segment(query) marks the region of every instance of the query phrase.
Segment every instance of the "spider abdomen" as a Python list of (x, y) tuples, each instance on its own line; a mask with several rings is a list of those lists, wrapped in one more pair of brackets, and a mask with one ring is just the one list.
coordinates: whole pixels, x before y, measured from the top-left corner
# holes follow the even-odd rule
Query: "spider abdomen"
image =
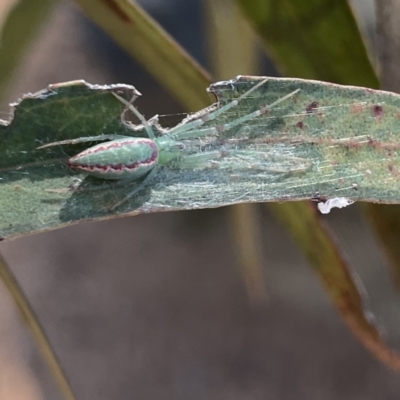
[(69, 159), (68, 166), (73, 169), (78, 170), (93, 176), (104, 179), (136, 179), (141, 177), (154, 168), (158, 161), (159, 153), (157, 145), (153, 140), (145, 138), (134, 138), (128, 137), (98, 144), (87, 149)]

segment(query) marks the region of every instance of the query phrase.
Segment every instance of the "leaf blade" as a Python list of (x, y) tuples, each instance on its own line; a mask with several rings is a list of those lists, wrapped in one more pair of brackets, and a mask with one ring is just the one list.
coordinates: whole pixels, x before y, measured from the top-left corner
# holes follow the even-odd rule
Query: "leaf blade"
[(127, 0), (115, 0), (111, 2), (107, 2), (100, 0), (76, 0), (86, 14), (106, 32), (123, 48), (139, 62), (172, 94), (188, 109), (193, 111), (209, 104), (209, 97), (204, 91), (211, 79), (207, 72), (166, 32), (135, 2)]
[[(346, 197), (355, 200), (394, 203), (399, 202), (400, 182), (396, 177), (399, 161), (397, 154), (387, 155), (398, 144), (396, 128), (400, 104), (400, 96), (391, 93), (305, 80), (282, 78), (243, 77), (237, 80), (214, 84), (211, 89), (218, 94), (222, 106), (259, 83), (263, 84), (250, 98), (203, 125), (202, 129), (211, 128), (242, 119), (265, 104), (270, 104), (296, 89), (301, 91), (263, 115), (240, 124), (218, 134), (181, 140), (189, 158), (184, 167), (165, 166), (147, 188), (121, 206), (116, 212), (134, 214), (162, 211), (214, 207), (244, 202), (286, 201), (316, 198)], [(36, 150), (38, 137), (46, 121), (45, 117), (32, 119), (31, 99), (27, 99), (28, 113), (17, 113), (12, 124), (2, 128), (1, 159), (12, 163), (0, 168), (2, 215), (6, 214), (0, 230), (4, 236), (48, 228), (78, 220), (110, 216), (109, 206), (124, 198), (136, 182), (108, 182), (87, 178), (77, 185), (78, 191), (69, 190), (77, 178), (84, 179), (83, 175), (73, 175), (65, 165), (65, 156), (76, 154), (80, 146), (75, 145)], [(81, 137), (83, 132), (89, 136), (107, 133), (102, 128), (107, 125), (113, 133), (124, 135), (145, 135), (139, 128), (132, 130), (120, 121), (121, 106), (107, 88), (98, 102), (94, 103), (95, 95), (83, 96), (91, 108), (95, 104), (96, 115), (84, 111), (82, 100), (66, 112), (62, 101), (53, 96), (50, 100), (55, 103), (54, 115), (47, 109), (42, 110), (49, 120), (58, 122), (46, 135), (46, 142)], [(19, 117), (25, 122), (28, 136), (22, 140), (21, 124), (17, 123)], [(76, 106), (80, 109), (80, 117), (70, 122), (71, 113), (76, 112)], [(188, 123), (211, 110), (206, 109), (189, 118)], [(25, 222), (18, 223), (25, 215), (31, 215), (29, 224)], [(133, 87), (122, 87), (127, 91), (132, 95)], [(40, 157), (38, 164), (30, 164), (36, 157)], [(375, 116), (374, 111), (377, 105), (382, 108)], [(66, 122), (70, 130), (66, 138)], [(112, 107), (108, 109), (102, 102)], [(12, 128), (12, 134), (6, 130)]]

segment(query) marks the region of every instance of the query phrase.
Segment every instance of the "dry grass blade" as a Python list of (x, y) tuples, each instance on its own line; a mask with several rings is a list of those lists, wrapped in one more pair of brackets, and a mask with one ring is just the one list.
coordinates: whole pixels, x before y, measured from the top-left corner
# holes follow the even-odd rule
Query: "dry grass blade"
[(75, 0), (90, 18), (95, 22), (117, 42), (122, 47), (147, 69), (155, 78), (189, 110), (193, 111), (206, 106), (210, 103), (210, 99), (205, 90), (210, 82), (210, 78), (206, 71), (166, 32), (160, 27), (158, 23), (145, 13), (137, 3), (127, 0)]
[(353, 333), (367, 349), (388, 366), (400, 373), (400, 354), (390, 348), (381, 340), (378, 330), (366, 317), (363, 302), (343, 257), (332, 239), (332, 235), (323, 224), (312, 204), (308, 203), (294, 203), (292, 204), (272, 204), (275, 213), (290, 230), (296, 242), (307, 257), (315, 271), (322, 281), (333, 302), (344, 320)]
[(62, 392), (67, 400), (74, 400), (76, 399), (66, 376), (46, 335), (38, 319), (28, 301), (22, 290), (3, 257), (0, 254), (0, 278), (7, 288), (19, 312), (28, 328), (31, 332), (39, 346), (42, 353)]

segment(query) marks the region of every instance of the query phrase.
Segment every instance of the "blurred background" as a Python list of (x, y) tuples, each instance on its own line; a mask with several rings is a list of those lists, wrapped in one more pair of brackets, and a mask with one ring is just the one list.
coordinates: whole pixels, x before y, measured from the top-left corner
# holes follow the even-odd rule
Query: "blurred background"
[[(213, 399), (251, 400), (266, 399), (364, 399), (399, 399), (400, 377), (371, 356), (347, 329), (316, 276), (286, 231), (263, 205), (257, 205), (255, 211), (261, 226), (259, 246), (262, 256), (264, 295), (254, 300), (245, 285), (235, 242), (234, 227), (227, 208), (197, 211), (153, 214), (96, 223), (86, 223), (1, 243), (0, 248), (45, 328), (78, 399), (190, 399), (194, 400)], [(24, 93), (37, 91), (52, 83), (78, 79), (101, 84), (121, 82), (134, 85), (143, 95), (136, 103), (147, 118), (160, 113), (163, 126), (173, 126), (184, 117), (185, 110), (99, 28), (87, 19), (73, 1), (62, 0), (57, 2), (10, 84), (2, 106), (2, 119), (8, 119), (8, 103), (14, 101)], [(399, 344), (399, 300), (385, 260), (370, 228), (358, 205), (324, 216), (336, 234), (340, 246), (352, 265), (369, 312), (390, 344)], [(6, 289), (0, 283), (0, 400), (63, 399), (36, 345), (17, 312)], [(196, 0), (143, 0), (139, 3), (201, 64), (222, 78), (223, 73), (217, 70), (211, 32), (210, 4)], [(374, 48), (374, 9), (372, 1), (361, 0), (353, 4), (362, 29), (368, 36), (370, 49)], [(255, 41), (258, 74), (277, 76), (274, 67), (261, 53), (261, 45)], [(2, 16), (9, 11), (4, 1), (4, 7)]]

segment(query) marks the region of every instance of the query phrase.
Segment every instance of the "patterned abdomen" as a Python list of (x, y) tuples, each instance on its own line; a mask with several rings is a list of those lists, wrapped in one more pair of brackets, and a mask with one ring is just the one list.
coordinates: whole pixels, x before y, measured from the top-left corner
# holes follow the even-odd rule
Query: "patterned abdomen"
[(159, 154), (157, 145), (153, 140), (144, 138), (129, 138), (131, 137), (106, 142), (93, 146), (69, 159), (68, 166), (93, 176), (104, 179), (137, 179), (149, 172), (157, 164)]

